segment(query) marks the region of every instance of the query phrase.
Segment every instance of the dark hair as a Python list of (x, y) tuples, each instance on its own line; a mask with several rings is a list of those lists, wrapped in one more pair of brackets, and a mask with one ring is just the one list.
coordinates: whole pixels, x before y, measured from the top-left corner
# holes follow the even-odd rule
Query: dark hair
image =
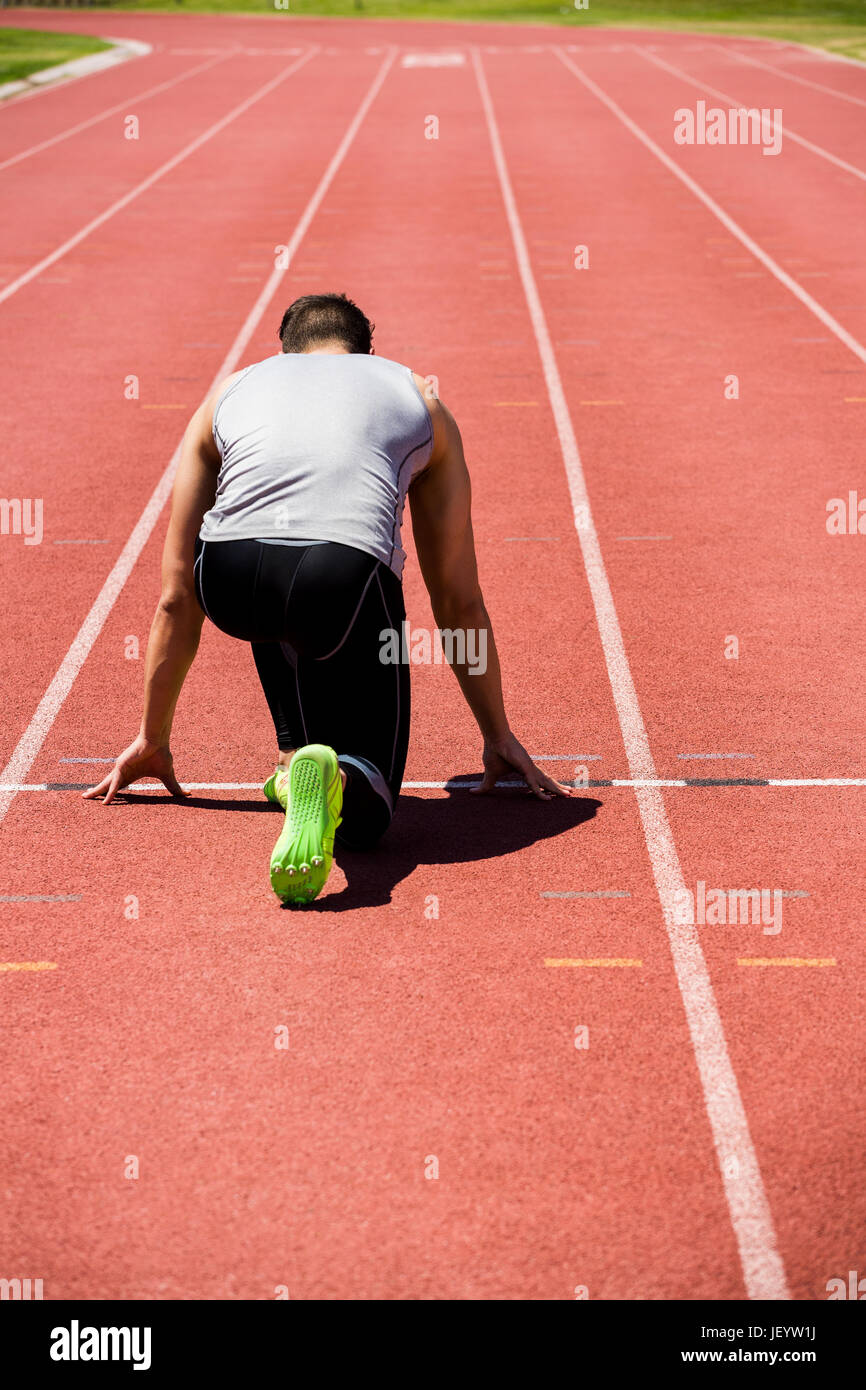
[(294, 301), (284, 313), (279, 330), (283, 353), (303, 352), (316, 343), (334, 339), (343, 343), (350, 353), (369, 354), (372, 344), (373, 325), (353, 301), (344, 294), (328, 293), (305, 295)]

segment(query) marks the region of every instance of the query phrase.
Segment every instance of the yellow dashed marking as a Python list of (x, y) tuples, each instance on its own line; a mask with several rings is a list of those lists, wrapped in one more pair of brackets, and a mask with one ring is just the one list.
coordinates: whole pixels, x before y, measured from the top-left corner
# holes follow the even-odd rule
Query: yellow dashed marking
[(809, 958), (787, 957), (772, 957), (770, 958), (738, 958), (737, 963), (740, 965), (760, 967), (770, 967), (777, 966), (797, 968), (808, 967), (826, 967), (833, 966), (837, 963), (835, 958)]
[(544, 963), (545, 967), (600, 968), (638, 968), (642, 966), (642, 960), (630, 958), (545, 958)]
[(58, 968), (56, 963), (44, 962), (0, 962), (0, 972), (33, 972), (54, 970)]
[(615, 405), (622, 405), (626, 403), (621, 400), (615, 400), (583, 400), (580, 402), (581, 406)]

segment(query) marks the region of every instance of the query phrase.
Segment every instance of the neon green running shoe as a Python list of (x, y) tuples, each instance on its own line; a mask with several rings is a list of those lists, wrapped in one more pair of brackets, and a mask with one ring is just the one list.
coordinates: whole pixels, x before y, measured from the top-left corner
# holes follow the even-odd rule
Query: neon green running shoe
[(332, 748), (319, 744), (309, 744), (297, 751), (288, 770), (279, 767), (264, 786), (265, 796), (286, 808), (285, 825), (271, 855), (270, 878), (274, 893), (285, 903), (306, 903), (317, 897), (326, 883), (332, 867), (334, 835), (342, 820), (342, 784), (337, 756)]

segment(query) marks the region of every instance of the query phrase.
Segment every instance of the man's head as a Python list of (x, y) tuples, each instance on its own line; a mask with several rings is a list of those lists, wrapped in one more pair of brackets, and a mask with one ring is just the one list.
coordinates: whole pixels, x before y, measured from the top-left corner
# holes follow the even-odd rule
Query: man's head
[(369, 354), (372, 350), (372, 335), (374, 326), (357, 306), (345, 294), (330, 293), (305, 295), (294, 301), (285, 312), (279, 330), (283, 353), (303, 353), (319, 349), (330, 344), (341, 345), (344, 351), (354, 354)]

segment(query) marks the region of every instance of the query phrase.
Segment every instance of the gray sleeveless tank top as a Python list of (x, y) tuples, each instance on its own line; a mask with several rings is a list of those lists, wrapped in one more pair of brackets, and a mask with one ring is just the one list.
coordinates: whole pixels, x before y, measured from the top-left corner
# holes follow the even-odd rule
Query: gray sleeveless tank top
[(253, 539), (337, 541), (372, 554), (400, 576), (406, 556), (401, 544), (401, 525), (406, 493), (413, 476), (428, 462), (433, 444), (430, 414), (408, 367), (380, 357), (357, 354), (278, 354), (250, 367), (218, 399), (212, 429), (221, 460), (215, 503), (203, 518), (200, 536), (205, 541)]

